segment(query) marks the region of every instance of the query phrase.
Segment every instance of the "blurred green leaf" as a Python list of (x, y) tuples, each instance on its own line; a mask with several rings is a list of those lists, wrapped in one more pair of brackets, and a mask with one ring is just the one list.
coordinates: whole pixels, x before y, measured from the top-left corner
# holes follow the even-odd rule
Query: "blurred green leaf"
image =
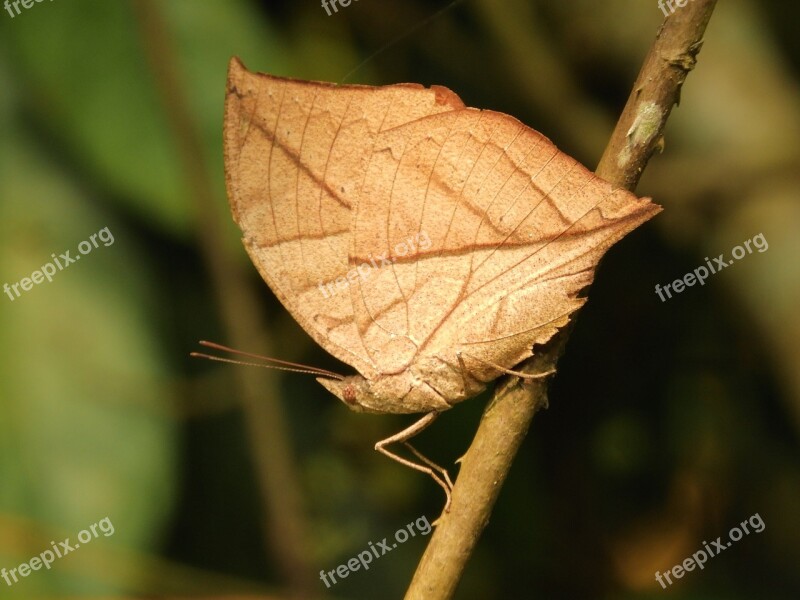
[[(46, 160), (27, 137), (7, 135), (0, 139), (0, 197), (7, 200), (0, 205), (0, 282), (14, 284), (67, 250), (81, 258), (38, 285), (13, 300), (4, 292), (0, 301), (0, 511), (8, 518), (32, 518), (59, 540), (64, 530), (74, 538), (79, 531), (108, 516), (116, 530), (112, 538), (101, 537), (92, 543), (151, 550), (172, 508), (175, 478), (175, 435), (163, 358), (158, 349), (158, 333), (148, 314), (154, 302), (140, 268), (135, 246), (127, 232), (85, 198)], [(98, 588), (89, 584), (100, 572), (87, 579), (69, 577), (69, 569), (57, 562), (52, 569), (20, 582), (12, 591), (27, 597), (35, 591), (83, 593)], [(0, 546), (0, 565), (12, 567), (48, 548), (6, 539)], [(77, 245), (106, 226), (113, 235), (113, 243), (102, 244), (81, 257)]]

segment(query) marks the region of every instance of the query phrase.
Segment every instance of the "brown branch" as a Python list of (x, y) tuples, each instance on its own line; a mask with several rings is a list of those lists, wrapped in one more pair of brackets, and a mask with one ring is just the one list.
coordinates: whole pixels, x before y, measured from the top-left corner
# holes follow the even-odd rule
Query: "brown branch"
[(681, 88), (688, 74), (695, 66), (696, 56), (702, 45), (702, 37), (717, 0), (696, 0), (678, 9), (664, 21), (646, 58), (621, 116), (597, 168), (596, 173), (608, 181), (630, 190), (634, 190), (645, 167), (654, 150), (661, 147), (663, 129), (674, 105), (679, 103)]
[[(484, 414), (472, 444), (462, 460), (459, 474), (453, 492), (450, 512), (441, 517), (405, 596), (406, 600), (444, 600), (452, 597), (468, 560), (488, 520), (497, 497), (535, 412), (547, 403), (546, 384), (542, 382), (520, 385), (515, 377), (503, 381), (498, 387)], [(705, 29), (717, 0), (694, 0), (665, 20), (646, 59), (596, 172), (608, 181), (630, 190), (634, 189), (653, 151), (660, 146), (662, 133), (673, 104), (678, 102), (681, 87), (689, 71), (693, 68)], [(521, 367), (522, 371), (541, 373), (555, 367), (569, 334), (567, 326)]]

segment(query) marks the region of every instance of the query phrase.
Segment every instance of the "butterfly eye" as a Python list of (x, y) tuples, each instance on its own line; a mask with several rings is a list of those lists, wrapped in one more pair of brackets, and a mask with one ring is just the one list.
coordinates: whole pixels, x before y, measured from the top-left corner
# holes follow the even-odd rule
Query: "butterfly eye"
[(355, 386), (351, 384), (348, 384), (343, 387), (342, 394), (343, 400), (348, 404), (352, 405), (356, 404), (357, 394)]

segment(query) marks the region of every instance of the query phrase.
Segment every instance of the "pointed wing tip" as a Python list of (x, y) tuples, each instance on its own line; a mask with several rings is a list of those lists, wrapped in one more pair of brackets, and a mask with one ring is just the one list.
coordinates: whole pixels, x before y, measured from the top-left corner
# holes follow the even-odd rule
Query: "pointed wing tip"
[(228, 96), (239, 88), (244, 78), (251, 74), (240, 59), (236, 56), (232, 56), (229, 61), (228, 66), (226, 86), (226, 91)]
[(228, 65), (228, 80), (229, 88), (232, 81), (239, 79), (241, 75), (249, 73), (246, 67), (240, 58), (234, 55), (230, 59)]
[(638, 198), (639, 202), (639, 205), (644, 213), (646, 213), (648, 220), (663, 211), (664, 207), (660, 205), (653, 201), (652, 197), (642, 197)]

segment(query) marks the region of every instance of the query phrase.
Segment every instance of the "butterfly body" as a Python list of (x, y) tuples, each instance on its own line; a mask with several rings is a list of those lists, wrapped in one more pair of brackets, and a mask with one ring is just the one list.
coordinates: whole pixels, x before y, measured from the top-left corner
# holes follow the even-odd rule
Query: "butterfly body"
[(358, 412), (383, 413), (417, 413), (435, 411), (440, 412), (448, 409), (459, 402), (477, 394), (485, 388), (485, 384), (475, 380), (457, 367), (437, 358), (427, 357), (396, 374), (379, 375), (374, 380), (369, 380), (360, 375), (345, 377), (342, 381), (321, 377), (317, 379), (322, 385), (352, 409)]

